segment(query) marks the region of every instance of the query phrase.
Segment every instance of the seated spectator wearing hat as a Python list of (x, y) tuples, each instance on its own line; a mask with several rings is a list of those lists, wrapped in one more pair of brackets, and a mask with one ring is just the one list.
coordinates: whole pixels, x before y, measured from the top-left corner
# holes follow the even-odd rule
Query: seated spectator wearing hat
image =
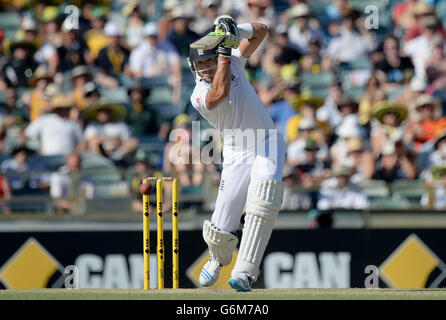
[(50, 102), (52, 112), (41, 115), (34, 121), (27, 126), (24, 133), (26, 138), (39, 141), (39, 153), (44, 156), (65, 156), (71, 153), (82, 149), (82, 129), (78, 123), (70, 119), (70, 113), (73, 106), (64, 94), (59, 94), (52, 98)]
[(305, 3), (298, 3), (291, 8), (289, 12), (290, 18), (296, 21), (290, 27), (288, 31), (289, 40), (296, 48), (302, 56), (310, 54), (309, 46), (310, 48), (310, 39), (316, 38), (323, 47), (324, 45), (324, 35), (321, 29), (315, 28), (310, 25), (310, 19), (314, 17), (314, 15), (311, 11), (309, 5)]
[(50, 195), (53, 200), (53, 207), (52, 213), (65, 214), (63, 213), (80, 214), (85, 214), (85, 209), (82, 199), (91, 198), (93, 191), (93, 185), (89, 180), (87, 176), (83, 175), (81, 171), (82, 163), (82, 157), (77, 153), (71, 153), (66, 158), (65, 165), (56, 172), (52, 173), (50, 180)]
[(84, 131), (84, 138), (87, 144), (88, 150), (95, 153), (101, 154), (111, 159), (120, 165), (126, 165), (127, 157), (131, 155), (137, 148), (140, 142), (136, 138), (131, 136), (130, 130), (128, 126), (123, 120), (126, 115), (126, 111), (125, 107), (119, 104), (110, 104), (103, 101), (98, 104), (89, 106), (83, 112), (85, 120), (89, 121)]
[(368, 126), (373, 114), (373, 107), (376, 103), (381, 102), (387, 100), (387, 95), (384, 86), (385, 81), (381, 81), (374, 73), (367, 81), (366, 85), (365, 92), (359, 99), (359, 107), (358, 111), (359, 123), (363, 126)]
[(323, 134), (321, 130), (313, 119), (303, 118), (299, 123), (299, 132), (295, 139), (288, 143), (287, 148), (287, 164), (294, 166), (301, 164), (305, 159), (306, 156), (305, 149), (307, 145), (307, 140), (310, 139), (317, 141), (318, 146), (317, 155), (318, 160), (325, 161), (328, 157), (328, 146), (322, 138)]
[(427, 191), (422, 197), (420, 201), (421, 206), (427, 209), (442, 210), (444, 211), (446, 208), (446, 165), (431, 167), (430, 173), (432, 177), (432, 181), (427, 184)]
[[(2, 161), (0, 168), (1, 174), (3, 174), (8, 180), (13, 194), (28, 193), (46, 184), (46, 175), (41, 172), (45, 170), (45, 167), (39, 163), (28, 159), (35, 152), (24, 145), (18, 145), (12, 150), (11, 155), (14, 157)], [(34, 171), (41, 171), (39, 172), (32, 172)]]
[(131, 76), (137, 79), (144, 78), (165, 77), (169, 79), (173, 89), (172, 96), (172, 103), (177, 104), (180, 102), (181, 96), (182, 67), (180, 58), (177, 52), (173, 49), (171, 45), (161, 44), (158, 41), (158, 27), (155, 22), (151, 22), (145, 25), (144, 30), (145, 39), (142, 43), (130, 52), (129, 65)]
[(122, 39), (122, 33), (117, 22), (110, 21), (106, 23), (104, 30), (104, 35), (108, 37), (108, 44), (100, 50), (95, 62), (99, 69), (96, 80), (102, 87), (115, 88), (120, 85), (118, 77), (123, 74), (130, 74), (128, 67), (128, 63), (130, 54), (130, 51), (119, 43)]
[(397, 96), (396, 101), (397, 104), (403, 105), (407, 107), (409, 112), (409, 120), (413, 120), (419, 118), (415, 109), (416, 100), (417, 100), (419, 96), (425, 94), (427, 88), (427, 83), (425, 79), (420, 79), (414, 76), (409, 83), (404, 84), (404, 89), (401, 94)]
[(370, 149), (366, 149), (363, 142), (361, 138), (358, 137), (347, 140), (347, 152), (346, 157), (343, 163), (347, 167), (351, 168), (352, 172), (351, 181), (354, 183), (359, 183), (363, 181), (370, 180), (374, 174), (375, 168), (375, 160)]
[(127, 106), (127, 114), (125, 121), (130, 128), (132, 136), (138, 137), (157, 136), (159, 140), (166, 141), (170, 126), (168, 122), (163, 120), (156, 110), (150, 107), (146, 102), (147, 98), (150, 96), (150, 89), (143, 86), (143, 83), (137, 82), (134, 86), (128, 89), (129, 103)]
[(351, 181), (352, 172), (351, 168), (343, 166), (333, 166), (331, 172), (332, 178), (325, 180), (322, 184), (319, 194), (317, 204), (317, 209), (326, 213), (336, 209), (346, 209), (361, 210), (369, 208), (369, 202), (366, 194)]
[[(423, 34), (423, 22), (424, 18), (436, 18), (435, 8), (428, 4), (424, 1), (416, 1), (412, 9), (412, 14), (413, 18), (412, 23), (406, 26), (406, 31), (404, 37), (404, 41), (407, 42)], [(435, 33), (445, 38), (446, 34), (442, 26), (441, 28), (441, 23), (436, 27)]]
[(418, 157), (418, 169), (420, 172), (420, 178), (421, 178), (429, 182), (432, 180), (431, 169), (434, 167), (440, 167), (446, 165), (446, 131), (438, 136), (433, 146), (432, 152), (426, 153), (427, 159), (419, 159), (422, 157)]
[(315, 206), (312, 199), (310, 190), (303, 190), (299, 187), (298, 182), (298, 176), (297, 167), (286, 165), (285, 164), (283, 172), (283, 177), (284, 191), (282, 205), (281, 210), (308, 210)]
[(139, 2), (135, 0), (131, 0), (122, 8), (121, 12), (125, 18), (125, 28), (123, 36), (128, 46), (131, 50), (137, 46), (143, 41), (144, 35), (144, 27), (146, 18), (145, 15), (141, 9)]
[(85, 87), (86, 83), (91, 82), (93, 78), (88, 67), (86, 66), (76, 66), (71, 72), (71, 80), (73, 87), (73, 89), (70, 94), (70, 99), (73, 99), (76, 107), (80, 110), (82, 110), (87, 107), (87, 103), (85, 97)]
[(324, 136), (315, 138), (316, 139), (321, 142), (325, 140), (325, 136), (329, 132), (329, 128), (326, 122), (320, 121), (316, 119), (316, 115), (317, 109), (321, 107), (324, 103), (324, 100), (320, 98), (312, 96), (309, 92), (303, 92), (293, 101), (292, 105), (298, 113), (287, 120), (285, 136), (288, 143), (294, 140), (298, 136), (299, 132), (299, 124), (302, 119), (305, 118), (312, 120), (316, 123), (318, 127), (321, 127), (324, 134)]
[[(297, 165), (297, 172), (299, 180), (299, 184), (306, 188), (311, 188), (320, 185), (325, 179), (329, 178), (330, 174), (330, 169), (329, 163), (327, 155), (326, 157), (327, 152), (320, 153), (321, 149), (320, 145), (314, 140), (308, 137), (305, 142), (304, 152), (305, 156), (303, 161)], [(320, 156), (321, 153), (324, 156)]]
[(5, 52), (7, 56), (5, 63), (1, 66), (0, 73), (0, 77), (4, 84), (4, 86), (25, 87), (30, 87), (30, 80), (34, 72), (38, 65), (33, 58), (37, 48), (36, 44), (33, 42), (26, 41), (22, 39), (18, 39), (8, 43), (6, 39), (6, 48)]
[(7, 87), (4, 91), (4, 103), (0, 103), (0, 152), (4, 153), (4, 152), (8, 153), (17, 144), (22, 144), (23, 132), (29, 121), (29, 111), (26, 106), (18, 107), (17, 88), (13, 87)]
[(342, 62), (349, 62), (365, 56), (371, 52), (376, 48), (377, 44), (376, 38), (374, 36), (370, 31), (366, 29), (364, 23), (360, 21), (361, 13), (354, 9), (346, 9), (343, 13), (343, 18), (339, 36), (331, 39), (328, 45), (326, 53), (329, 56), (333, 59), (335, 64)]
[(407, 150), (402, 143), (394, 143), (390, 142), (383, 146), (379, 157), (376, 163), (376, 169), (372, 179), (377, 180), (382, 180), (388, 183), (392, 183), (397, 180), (404, 179), (415, 179), (417, 174), (416, 169), (416, 164), (414, 155)]
[(370, 149), (370, 143), (368, 137), (368, 133), (359, 123), (357, 117), (353, 116), (347, 116), (341, 124), (335, 130), (336, 140), (330, 147), (329, 153), (332, 161), (333, 165), (344, 165), (347, 160), (348, 147), (348, 143), (351, 139), (355, 139), (357, 138), (362, 139), (365, 151)]
[(430, 151), (435, 140), (443, 131), (446, 126), (446, 117), (442, 116), (439, 107), (439, 102), (429, 95), (424, 94), (418, 97), (415, 103), (415, 109), (417, 113), (418, 119), (410, 122), (404, 136), (404, 141), (406, 145), (413, 145), (413, 150), (417, 153), (419, 152)]
[(383, 51), (384, 55), (383, 59), (378, 62), (374, 64), (374, 69), (378, 74), (382, 72), (382, 77), (386, 79), (386, 86), (387, 90), (391, 90), (391, 85), (396, 85), (404, 83), (409, 81), (413, 76), (415, 72), (414, 67), (410, 58), (406, 56), (402, 55), (400, 48), (400, 43), (398, 38), (392, 35), (390, 35), (385, 38), (383, 45)]
[(370, 136), (373, 154), (375, 159), (379, 157), (382, 147), (388, 143), (395, 143), (399, 141), (402, 141), (406, 127), (405, 120), (407, 119), (408, 113), (407, 109), (403, 106), (386, 101), (373, 105), (373, 114), (375, 121), (372, 121)]
[(34, 88), (30, 93), (29, 101), (30, 119), (32, 121), (36, 120), (41, 114), (47, 113), (50, 109), (48, 97), (46, 96), (45, 91), (48, 85), (52, 82), (52, 78), (48, 72), (47, 68), (41, 64), (36, 70), (30, 83)]

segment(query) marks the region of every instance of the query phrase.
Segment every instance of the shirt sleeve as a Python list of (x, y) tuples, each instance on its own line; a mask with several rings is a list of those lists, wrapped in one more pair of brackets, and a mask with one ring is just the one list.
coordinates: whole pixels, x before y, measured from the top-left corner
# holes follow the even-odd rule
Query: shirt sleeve
[(96, 127), (92, 124), (89, 125), (88, 124), (84, 132), (84, 138), (87, 139), (88, 139), (94, 136), (98, 135), (98, 131)]
[(239, 48), (232, 50), (232, 57), (238, 62), (240, 66), (244, 67), (248, 59), (249, 58), (244, 57), (241, 53), (239, 49)]
[(36, 119), (36, 120), (30, 123), (25, 130), (25, 134), (28, 138), (33, 139), (38, 139), (39, 137), (40, 130), (41, 124), (41, 119)]
[(192, 104), (195, 109), (201, 113), (211, 112), (210, 111), (206, 106), (206, 96), (209, 89), (202, 85), (198, 84), (195, 88), (192, 94), (190, 99)]
[(142, 61), (141, 51), (139, 48), (135, 48), (131, 53), (129, 57), (129, 67), (132, 72), (136, 72), (141, 71), (143, 66)]

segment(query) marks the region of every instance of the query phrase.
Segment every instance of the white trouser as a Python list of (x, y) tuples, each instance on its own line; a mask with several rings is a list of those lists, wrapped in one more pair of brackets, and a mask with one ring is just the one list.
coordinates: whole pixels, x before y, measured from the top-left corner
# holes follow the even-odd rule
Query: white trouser
[(240, 151), (235, 151), (230, 148), (224, 148), (223, 153), (223, 167), (219, 191), (211, 221), (215, 226), (227, 232), (235, 232), (239, 225), (241, 215), (245, 207), (248, 195), (257, 180), (268, 179), (272, 179), (282, 181), (282, 174), (285, 158), (285, 144), (282, 134), (267, 136), (265, 147), (259, 146), (255, 149)]

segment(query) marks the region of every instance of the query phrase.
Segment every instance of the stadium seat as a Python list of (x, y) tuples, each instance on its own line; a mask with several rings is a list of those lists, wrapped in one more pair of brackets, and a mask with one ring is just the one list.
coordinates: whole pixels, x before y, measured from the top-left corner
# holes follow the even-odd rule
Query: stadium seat
[(388, 209), (397, 210), (408, 209), (412, 208), (410, 202), (406, 199), (397, 198), (391, 197), (387, 197), (385, 198), (381, 198), (371, 199), (370, 202), (370, 209), (382, 209), (380, 210)]
[(124, 104), (128, 103), (129, 99), (127, 92), (127, 89), (124, 87), (113, 88), (113, 89), (109, 88), (105, 88), (101, 87), (99, 90), (102, 97), (106, 98), (108, 102), (115, 103), (120, 103)]
[(172, 90), (170, 86), (153, 86), (151, 90), (151, 92), (147, 102), (150, 104), (171, 104), (172, 102)]
[(20, 17), (19, 13), (15, 12), (0, 12), (0, 28), (4, 29), (6, 31), (10, 30), (9, 31), (13, 30), (14, 31), (18, 31), (20, 28)]
[(299, 76), (303, 86), (307, 86), (311, 89), (316, 88), (328, 88), (329, 85), (333, 82), (334, 78), (334, 74), (329, 72), (325, 73), (320, 73), (316, 74), (307, 72), (303, 73)]

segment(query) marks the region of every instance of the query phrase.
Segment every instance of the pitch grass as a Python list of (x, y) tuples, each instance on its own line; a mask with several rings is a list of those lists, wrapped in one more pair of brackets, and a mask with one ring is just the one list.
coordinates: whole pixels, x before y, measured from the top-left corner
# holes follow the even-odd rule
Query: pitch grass
[(0, 300), (446, 300), (446, 289), (372, 289), (353, 288), (349, 289), (256, 289), (248, 293), (237, 293), (232, 290), (220, 289), (179, 289), (175, 290), (171, 289), (157, 290), (153, 289), (147, 291), (139, 289), (45, 289), (19, 290), (0, 290)]

